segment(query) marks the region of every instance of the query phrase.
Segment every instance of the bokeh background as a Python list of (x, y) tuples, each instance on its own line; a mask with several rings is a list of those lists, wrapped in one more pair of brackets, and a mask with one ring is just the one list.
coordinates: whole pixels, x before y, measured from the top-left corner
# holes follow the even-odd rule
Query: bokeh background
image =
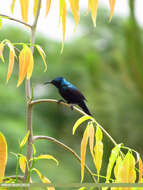
[[(41, 45), (45, 51), (47, 58), (48, 69), (46, 73), (43, 72), (44, 68), (41, 58), (36, 50), (34, 53), (35, 65), (32, 80), (32, 84), (34, 91), (34, 98), (50, 98), (61, 99), (55, 87), (51, 86), (43, 86), (44, 82), (58, 76), (64, 76), (81, 90), (88, 100), (87, 104), (96, 119), (109, 133), (116, 141), (134, 149), (142, 154), (143, 152), (143, 143), (142, 139), (143, 133), (143, 43), (143, 33), (142, 28), (137, 22), (135, 15), (135, 1), (128, 0), (129, 14), (126, 18), (115, 14), (111, 23), (108, 22), (109, 9), (101, 6), (98, 11), (97, 27), (93, 29), (93, 25), (90, 16), (85, 16), (85, 10), (81, 10), (81, 19), (78, 28), (81, 34), (66, 43), (62, 56), (60, 53), (61, 47), (61, 43), (55, 40), (48, 38), (40, 33), (37, 33), (36, 39), (36, 43)], [(8, 61), (8, 47), (4, 52), (5, 64), (0, 63), (0, 130), (5, 136), (8, 143), (8, 162), (6, 170), (6, 175), (14, 175), (16, 168), (16, 159), (11, 152), (19, 153), (19, 141), (23, 138), (26, 133), (26, 110), (25, 89), (24, 82), (18, 89), (16, 86), (18, 75), (18, 63), (16, 61), (13, 75), (8, 84), (5, 83), (7, 73)], [(33, 112), (33, 121), (34, 135), (47, 135), (56, 138), (71, 147), (80, 155), (80, 143), (85, 125), (79, 128), (74, 136), (72, 134), (72, 128), (75, 122), (80, 116), (80, 114), (63, 106), (52, 103), (35, 105)], [(42, 154), (51, 154), (59, 160), (59, 167), (52, 161), (43, 160), (37, 162), (36, 167), (46, 176), (54, 182), (60, 183), (80, 182), (80, 165), (72, 155), (54, 143), (42, 140), (35, 143), (37, 151), (37, 155)], [(13, 42), (29, 42), (30, 35), (27, 30), (16, 27), (4, 25), (0, 32), (0, 40), (7, 39)], [(105, 175), (109, 155), (113, 145), (108, 138), (104, 135), (104, 159), (101, 174)], [(87, 150), (87, 154), (86, 162), (95, 173), (96, 171), (89, 153)], [(85, 181), (92, 182), (87, 173)], [(35, 174), (33, 179), (38, 180)], [(70, 19), (73, 19), (71, 15), (69, 14)]]

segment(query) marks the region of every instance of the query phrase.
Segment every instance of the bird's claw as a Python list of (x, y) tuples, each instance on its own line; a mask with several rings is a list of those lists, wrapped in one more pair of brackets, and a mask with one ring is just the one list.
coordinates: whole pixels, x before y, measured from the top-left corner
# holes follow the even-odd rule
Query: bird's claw
[(58, 105), (59, 104), (63, 102), (64, 104), (64, 100), (60, 99), (62, 100), (57, 100)]

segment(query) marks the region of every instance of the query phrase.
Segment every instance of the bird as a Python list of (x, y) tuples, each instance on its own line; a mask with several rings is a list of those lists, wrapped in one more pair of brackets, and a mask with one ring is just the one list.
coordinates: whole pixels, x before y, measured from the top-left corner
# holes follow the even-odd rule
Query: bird
[(44, 83), (45, 85), (47, 84), (51, 84), (55, 86), (58, 90), (60, 94), (68, 104), (75, 104), (82, 108), (82, 109), (86, 114), (91, 115), (92, 115), (89, 110), (85, 103), (86, 99), (82, 93), (72, 84), (69, 82), (63, 77), (56, 77), (56, 78), (50, 81)]

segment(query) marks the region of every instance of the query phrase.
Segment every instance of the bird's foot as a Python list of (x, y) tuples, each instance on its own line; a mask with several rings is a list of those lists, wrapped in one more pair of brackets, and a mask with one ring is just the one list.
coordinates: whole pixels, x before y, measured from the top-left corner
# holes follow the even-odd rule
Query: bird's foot
[(64, 100), (60, 99), (62, 100), (57, 100), (57, 102), (59, 105), (62, 101), (64, 104)]

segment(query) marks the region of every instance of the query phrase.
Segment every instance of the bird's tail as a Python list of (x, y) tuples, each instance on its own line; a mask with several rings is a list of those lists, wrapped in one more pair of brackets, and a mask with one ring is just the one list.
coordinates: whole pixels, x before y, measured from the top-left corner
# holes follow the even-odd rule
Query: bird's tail
[(83, 101), (78, 104), (83, 110), (83, 111), (89, 115), (92, 115), (89, 110), (84, 101)]

